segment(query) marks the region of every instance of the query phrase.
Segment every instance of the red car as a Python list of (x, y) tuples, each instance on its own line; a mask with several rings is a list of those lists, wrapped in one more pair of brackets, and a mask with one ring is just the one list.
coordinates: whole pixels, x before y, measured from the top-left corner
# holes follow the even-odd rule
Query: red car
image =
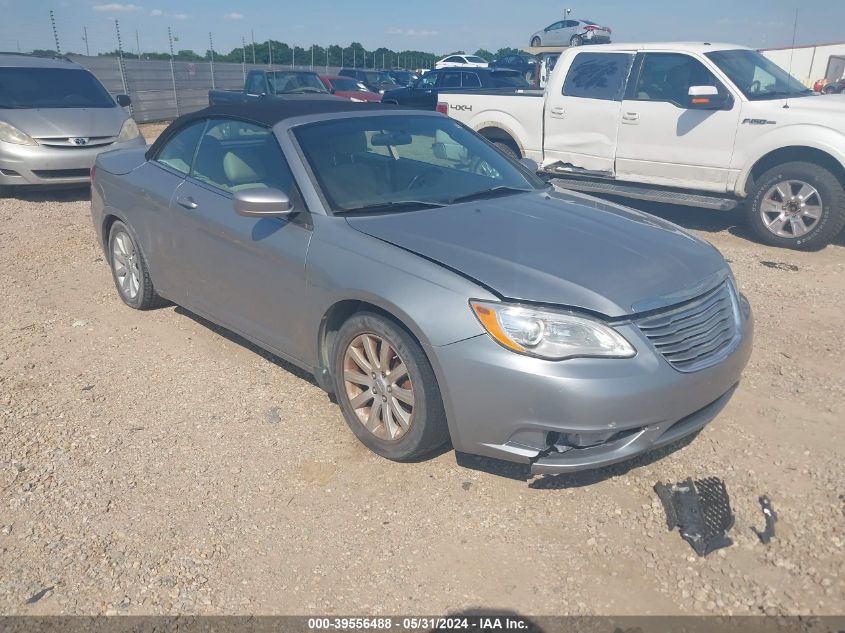
[(319, 76), (324, 85), (336, 96), (346, 98), (352, 101), (366, 101), (379, 102), (381, 98), (380, 95), (369, 90), (361, 83), (355, 79), (349, 77), (337, 76)]

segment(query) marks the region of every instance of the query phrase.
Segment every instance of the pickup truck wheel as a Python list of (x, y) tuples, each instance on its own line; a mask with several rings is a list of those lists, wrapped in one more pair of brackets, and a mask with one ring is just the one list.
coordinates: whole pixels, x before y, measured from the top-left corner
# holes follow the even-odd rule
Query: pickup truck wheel
[(362, 312), (354, 315), (344, 323), (336, 337), (333, 353), (333, 376), (337, 398), (348, 426), (362, 443), (378, 455), (396, 461), (409, 461), (427, 454), (448, 442), (449, 436), (442, 399), (434, 373), (421, 347), (405, 330), (380, 314)]
[(512, 142), (506, 141), (492, 141), (493, 145), (502, 153), (511, 158), (518, 161), (521, 157), (521, 153), (517, 147)]
[(574, 35), (571, 39), (570, 42), (570, 46), (573, 47), (577, 47), (582, 45), (583, 41), (582, 37), (578, 35)]
[(160, 305), (164, 302), (155, 292), (145, 259), (133, 237), (124, 223), (116, 220), (111, 228), (109, 234), (107, 255), (116, 288), (120, 297), (127, 306), (138, 310), (146, 310)]
[(534, 37), (531, 41), (531, 46), (534, 47), (539, 47), (543, 44), (541, 44), (541, 39), (538, 37)]
[(806, 162), (793, 162), (779, 165), (767, 171), (758, 178), (749, 194), (750, 203), (747, 208), (749, 224), (762, 242), (775, 246), (809, 250), (820, 248), (828, 244), (845, 226), (845, 189), (837, 177), (823, 166)]

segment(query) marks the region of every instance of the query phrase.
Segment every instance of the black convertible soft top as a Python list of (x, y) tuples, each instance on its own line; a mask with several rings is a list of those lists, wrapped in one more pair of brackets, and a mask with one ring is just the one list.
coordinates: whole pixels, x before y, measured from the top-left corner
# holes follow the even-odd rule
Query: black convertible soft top
[(353, 113), (367, 111), (376, 113), (380, 111), (402, 109), (395, 106), (371, 102), (355, 102), (339, 99), (281, 98), (241, 103), (214, 105), (201, 110), (183, 115), (166, 128), (146, 153), (147, 160), (155, 156), (163, 144), (167, 142), (176, 132), (195, 121), (207, 118), (232, 118), (270, 127), (283, 120), (306, 115), (332, 114), (347, 112)]

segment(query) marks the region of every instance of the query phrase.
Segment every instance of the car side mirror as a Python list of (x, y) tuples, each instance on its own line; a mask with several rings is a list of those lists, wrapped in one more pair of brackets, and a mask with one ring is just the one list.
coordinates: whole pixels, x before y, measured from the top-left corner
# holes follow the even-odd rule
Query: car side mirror
[(519, 163), (524, 167), (533, 173), (536, 173), (539, 169), (538, 163), (534, 160), (528, 157), (519, 159)]
[(131, 104), (131, 100), (128, 94), (118, 94), (115, 98), (118, 105), (122, 107), (127, 107)]
[(729, 101), (729, 96), (726, 94), (720, 94), (716, 86), (691, 86), (688, 91), (687, 109), (715, 110), (723, 108)]
[(293, 212), (293, 205), (288, 195), (281, 190), (270, 188), (251, 188), (235, 192), (233, 198), (233, 207), (238, 215), (246, 217), (264, 218), (271, 217), (284, 217)]

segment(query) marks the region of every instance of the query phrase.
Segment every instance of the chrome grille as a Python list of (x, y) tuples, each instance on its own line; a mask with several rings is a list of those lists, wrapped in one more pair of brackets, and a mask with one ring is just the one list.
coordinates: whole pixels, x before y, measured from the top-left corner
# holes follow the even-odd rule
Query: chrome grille
[(83, 137), (86, 143), (80, 144), (75, 143), (73, 139), (78, 137), (38, 137), (35, 139), (40, 145), (58, 148), (71, 149), (85, 149), (93, 147), (99, 147), (112, 144), (118, 139), (114, 136), (102, 136), (98, 137)]
[(688, 372), (696, 371), (717, 363), (733, 350), (739, 338), (739, 316), (736, 292), (731, 281), (726, 281), (714, 289), (684, 304), (635, 320), (635, 323), (667, 361), (679, 371)]

